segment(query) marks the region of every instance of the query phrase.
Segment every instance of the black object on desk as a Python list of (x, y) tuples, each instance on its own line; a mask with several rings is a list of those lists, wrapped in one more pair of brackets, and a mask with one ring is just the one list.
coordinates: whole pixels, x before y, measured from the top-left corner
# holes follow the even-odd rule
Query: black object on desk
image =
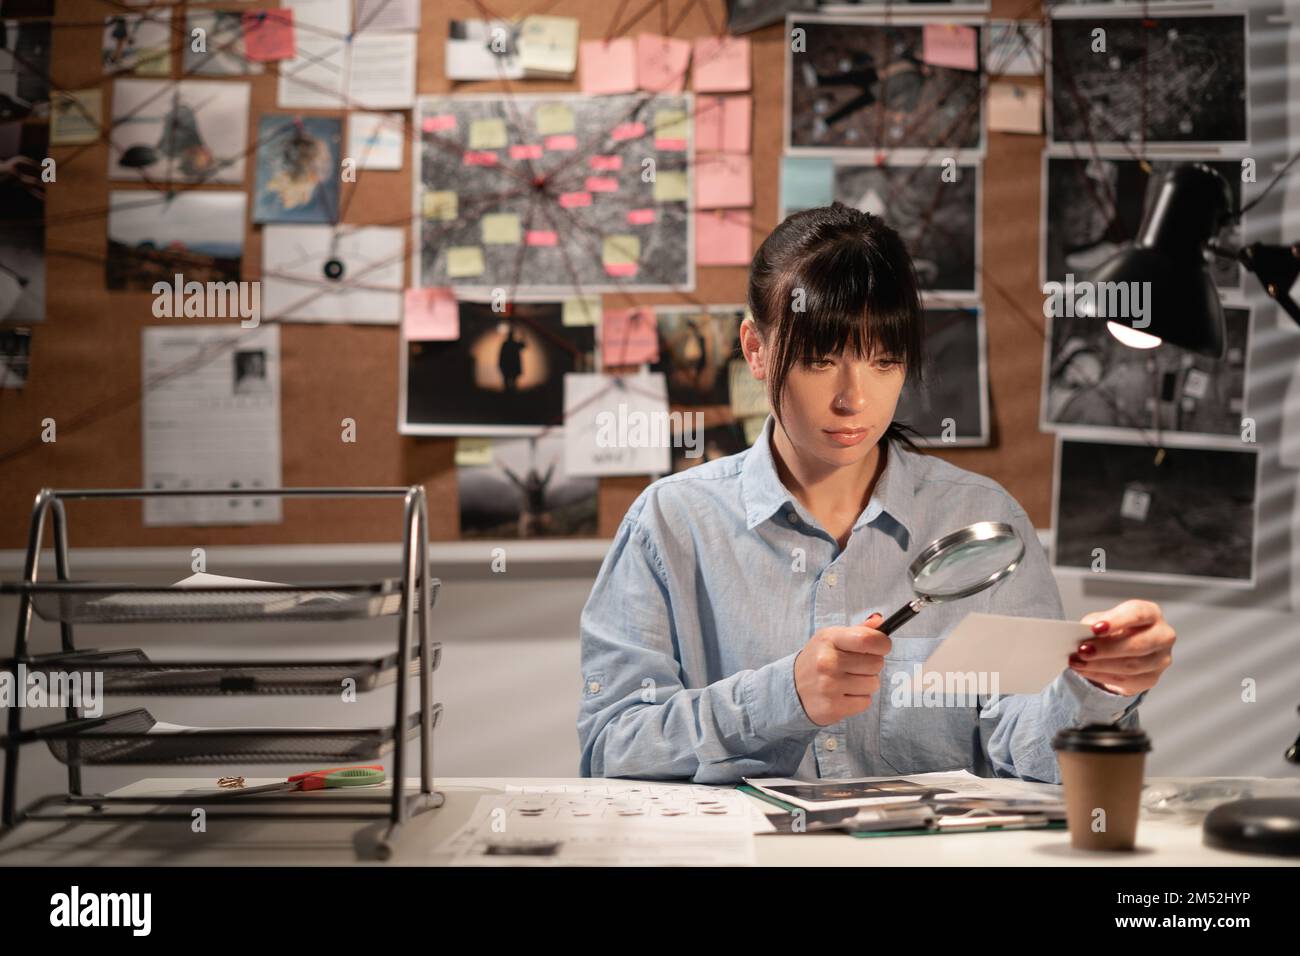
[(1231, 851), (1290, 856), (1300, 856), (1300, 798), (1290, 797), (1241, 799), (1223, 804), (1210, 811), (1203, 824), (1203, 838), (1206, 845)]

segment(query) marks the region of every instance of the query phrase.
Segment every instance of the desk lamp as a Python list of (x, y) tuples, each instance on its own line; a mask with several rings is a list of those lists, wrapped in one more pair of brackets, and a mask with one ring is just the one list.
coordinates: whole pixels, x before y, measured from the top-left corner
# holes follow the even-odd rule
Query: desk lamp
[[(1245, 209), (1233, 210), (1228, 183), (1216, 170), (1201, 162), (1177, 165), (1165, 178), (1154, 202), (1146, 211), (1136, 240), (1100, 266), (1090, 277), (1096, 283), (1150, 282), (1148, 325), (1136, 328), (1110, 318), (1106, 328), (1121, 342), (1133, 348), (1153, 348), (1164, 342), (1216, 359), (1223, 358), (1225, 338), (1223, 309), (1210, 272), (1207, 254), (1235, 260), (1252, 273), (1291, 318), (1300, 324), (1300, 307), (1289, 293), (1300, 273), (1300, 242), (1287, 245), (1269, 245), (1257, 242), (1234, 251), (1216, 239), (1223, 227), (1240, 219)], [(1098, 298), (1080, 303), (1078, 314), (1100, 317)]]

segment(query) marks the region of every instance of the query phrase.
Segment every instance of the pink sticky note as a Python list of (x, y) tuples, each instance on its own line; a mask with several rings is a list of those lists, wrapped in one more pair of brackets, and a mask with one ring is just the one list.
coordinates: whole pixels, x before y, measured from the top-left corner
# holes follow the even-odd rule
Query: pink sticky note
[(610, 137), (615, 142), (638, 138), (645, 135), (646, 129), (644, 122), (637, 121), (618, 124), (611, 130)]
[(696, 138), (695, 143), (697, 151), (749, 153), (751, 145), (752, 98), (748, 96), (699, 96), (696, 101)]
[(476, 151), (470, 150), (463, 153), (463, 164), (467, 166), (493, 166), (498, 164), (498, 157), (496, 153), (488, 151)]
[(753, 112), (752, 97), (747, 95), (726, 97), (724, 104), (723, 139), (722, 150), (728, 152), (749, 153), (751, 149), (752, 114)]
[(619, 186), (617, 178), (611, 177), (598, 177), (592, 176), (587, 177), (584, 184), (586, 191), (594, 193), (599, 192), (614, 192), (618, 191)]
[(295, 39), (293, 9), (278, 9), (274, 10), (245, 12), (242, 17), (244, 52), (247, 59), (262, 62), (278, 61), (293, 58), (295, 54)]
[(552, 151), (571, 151), (577, 149), (577, 142), (576, 137), (572, 134), (557, 134), (545, 136), (544, 143), (546, 149)]
[(603, 361), (606, 366), (631, 365), (658, 361), (659, 349), (656, 319), (652, 310), (643, 308), (605, 309), (601, 319), (600, 332)]
[(409, 288), (405, 290), (402, 329), (403, 338), (410, 341), (443, 340), (454, 340), (460, 337), (458, 304), (451, 289), (436, 286), (436, 288)]
[(622, 157), (618, 155), (593, 155), (589, 157), (589, 164), (592, 169), (596, 171), (619, 171), (622, 167)]
[(687, 144), (685, 139), (666, 138), (656, 138), (654, 144), (656, 150), (663, 151), (685, 151)]
[(690, 58), (691, 46), (690, 41), (643, 33), (637, 36), (636, 46), (637, 82), (640, 89), (655, 93), (679, 93), (683, 91), (685, 75)]
[(700, 210), (696, 212), (696, 260), (698, 265), (709, 266), (749, 265), (752, 258), (752, 241), (751, 212), (747, 209), (729, 210)]
[(724, 119), (724, 106), (725, 98), (721, 96), (700, 95), (696, 97), (695, 126), (695, 146), (697, 151), (717, 152), (722, 151)]
[(752, 164), (750, 156), (746, 154), (714, 153), (697, 153), (695, 170), (696, 204), (697, 208), (747, 207), (753, 205)]
[(575, 192), (563, 193), (559, 195), (559, 203), (564, 208), (573, 208), (591, 205), (591, 193), (585, 192)]
[(509, 154), (511, 159), (516, 160), (535, 160), (543, 158), (543, 148), (541, 144), (517, 144), (509, 146)]
[(923, 31), (923, 48), (922, 59), (931, 65), (973, 71), (978, 70), (978, 33), (973, 27), (954, 24), (925, 24)]
[(427, 133), (455, 130), (457, 125), (457, 120), (455, 114), (443, 114), (435, 116), (425, 117), (422, 122), (422, 130)]
[(700, 92), (742, 92), (751, 88), (750, 66), (750, 41), (748, 37), (710, 36), (695, 39), (692, 66), (694, 91)]
[(626, 217), (629, 224), (640, 225), (650, 224), (656, 221), (656, 212), (654, 208), (642, 208), (629, 210)]
[(616, 94), (633, 92), (637, 89), (636, 50), (633, 40), (627, 37), (608, 40), (583, 41), (580, 45), (579, 55), (580, 71), (580, 86), (583, 93), (593, 95)]
[(555, 231), (537, 230), (528, 230), (525, 234), (525, 244), (529, 246), (556, 246), (558, 243), (558, 236)]

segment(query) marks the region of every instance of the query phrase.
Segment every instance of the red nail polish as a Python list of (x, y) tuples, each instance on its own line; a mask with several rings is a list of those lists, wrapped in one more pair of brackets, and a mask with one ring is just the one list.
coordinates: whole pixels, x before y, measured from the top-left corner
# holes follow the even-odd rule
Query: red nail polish
[(1109, 623), (1106, 621), (1097, 621), (1091, 627), (1093, 633), (1099, 635), (1105, 633), (1109, 630)]
[(1083, 656), (1089, 656), (1095, 653), (1095, 648), (1091, 645), (1086, 643), (1079, 646), (1079, 654)]
[(1072, 654), (1069, 658), (1069, 661), (1072, 666), (1081, 666), (1083, 663), (1082, 659), (1076, 654)]

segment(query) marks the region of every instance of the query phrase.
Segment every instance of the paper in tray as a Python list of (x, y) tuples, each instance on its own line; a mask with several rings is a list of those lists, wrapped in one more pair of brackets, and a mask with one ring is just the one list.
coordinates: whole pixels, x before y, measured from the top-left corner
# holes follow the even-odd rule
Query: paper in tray
[[(290, 585), (198, 574), (170, 586), (81, 582), (55, 582), (26, 586), (36, 613), (47, 621), (80, 624), (163, 622), (212, 622), (356, 619), (396, 614), (401, 608), (403, 596), (400, 579), (386, 579), (369, 583), (315, 584)], [(432, 582), (430, 602), (436, 597), (437, 582)]]
[[(367, 692), (393, 683), (397, 676), (396, 653), (366, 659), (282, 661), (268, 660), (218, 661), (195, 660), (154, 662), (139, 648), (109, 651), (90, 651), (48, 656), (27, 664), (27, 672), (42, 671), (94, 670), (104, 674), (104, 692), (113, 694), (194, 696), (246, 694), (305, 695), (337, 694), (344, 681), (351, 680), (357, 692)], [(422, 668), (416, 646), (407, 671), (409, 677), (419, 677)], [(437, 670), (441, 659), (441, 642), (431, 642), (431, 670)]]
[[(137, 709), (100, 719), (71, 721), (57, 727), (37, 729), (33, 735), (44, 739), (59, 762), (81, 765), (158, 764), (227, 764), (320, 762), (341, 764), (371, 760), (390, 752), (393, 742), (392, 727), (357, 728), (241, 727), (210, 728), (160, 723), (146, 709)], [(405, 739), (410, 740), (419, 734), (419, 714), (409, 716)], [(434, 703), (432, 717), (435, 728), (441, 715), (441, 705)]]

